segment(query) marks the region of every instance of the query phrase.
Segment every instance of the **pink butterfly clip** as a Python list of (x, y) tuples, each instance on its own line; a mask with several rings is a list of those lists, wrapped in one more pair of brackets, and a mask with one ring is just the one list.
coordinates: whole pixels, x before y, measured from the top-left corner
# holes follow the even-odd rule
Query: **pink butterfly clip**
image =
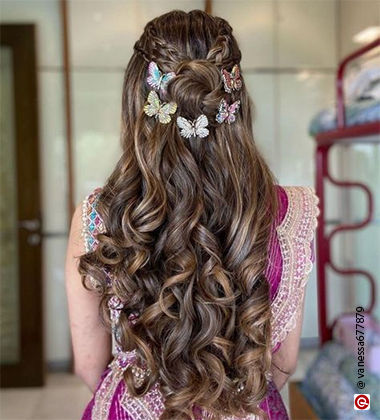
[(229, 105), (225, 99), (222, 99), (219, 106), (218, 112), (216, 116), (216, 121), (221, 124), (224, 122), (230, 124), (236, 121), (236, 114), (240, 107), (240, 100), (237, 101)]
[(224, 88), (227, 93), (231, 93), (232, 89), (237, 91), (241, 89), (242, 85), (242, 81), (240, 75), (240, 69), (238, 65), (237, 64), (233, 66), (231, 73), (224, 69), (221, 70), (223, 82), (224, 82)]

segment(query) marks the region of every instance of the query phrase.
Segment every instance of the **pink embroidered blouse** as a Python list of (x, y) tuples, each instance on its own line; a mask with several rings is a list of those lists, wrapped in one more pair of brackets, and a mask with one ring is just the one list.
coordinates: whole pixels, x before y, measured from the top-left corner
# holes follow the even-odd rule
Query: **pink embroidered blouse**
[[(315, 260), (313, 243), (319, 210), (318, 205), (319, 201), (312, 187), (292, 186), (277, 186), (280, 206), (278, 217), (273, 226), (269, 243), (269, 254), (266, 274), (270, 287), (272, 322), (272, 346), (273, 352), (277, 351), (289, 332), (295, 327), (297, 319), (300, 314), (305, 286)], [(118, 346), (115, 339), (119, 315), (123, 305), (115, 296), (109, 302), (110, 313), (113, 324), (113, 359), (103, 374), (96, 391), (83, 413), (82, 420), (146, 420), (158, 420), (164, 409), (164, 399), (157, 382), (146, 395), (140, 398), (134, 398), (128, 392), (123, 380), (123, 371), (136, 360), (135, 352), (123, 352)], [(83, 235), (86, 251), (94, 250), (97, 245), (96, 234), (105, 230), (103, 222), (96, 209), (97, 202), (101, 189), (97, 187), (83, 202)], [(259, 406), (267, 413), (269, 419), (278, 420), (285, 420), (289, 418), (281, 397), (273, 382), (269, 382), (268, 394)], [(194, 415), (197, 420), (213, 418), (210, 414), (198, 407), (194, 407)], [(243, 419), (230, 416), (224, 420), (255, 420), (254, 415), (248, 415)], [(136, 382), (145, 372), (135, 365)]]

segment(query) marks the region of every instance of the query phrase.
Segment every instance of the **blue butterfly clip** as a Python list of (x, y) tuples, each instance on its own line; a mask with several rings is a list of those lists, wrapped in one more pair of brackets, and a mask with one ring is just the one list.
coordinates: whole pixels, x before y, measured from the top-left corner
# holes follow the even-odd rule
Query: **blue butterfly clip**
[(168, 82), (176, 76), (174, 72), (162, 73), (159, 69), (156, 63), (152, 61), (149, 63), (148, 70), (148, 74), (147, 81), (148, 85), (152, 87), (156, 91), (160, 91), (165, 94)]

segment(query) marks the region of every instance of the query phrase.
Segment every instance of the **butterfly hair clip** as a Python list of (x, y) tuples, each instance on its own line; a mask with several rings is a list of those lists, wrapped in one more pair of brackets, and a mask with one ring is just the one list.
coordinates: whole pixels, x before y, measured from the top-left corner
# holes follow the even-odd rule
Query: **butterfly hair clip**
[(230, 124), (236, 121), (236, 114), (240, 107), (240, 100), (237, 101), (229, 105), (225, 99), (222, 99), (219, 106), (217, 115), (216, 116), (216, 121), (221, 124), (224, 122)]
[(177, 104), (174, 102), (166, 103), (162, 103), (159, 98), (158, 94), (154, 90), (150, 91), (148, 96), (147, 101), (143, 109), (144, 109), (145, 114), (151, 117), (153, 116), (158, 119), (160, 123), (164, 124), (168, 124), (171, 120), (171, 115), (175, 113), (177, 109)]
[(206, 127), (208, 126), (208, 119), (206, 115), (202, 114), (196, 120), (190, 121), (185, 118), (181, 116), (177, 117), (177, 124), (180, 129), (180, 135), (185, 138), (196, 137), (204, 138), (209, 135), (209, 131)]
[(231, 93), (234, 89), (235, 90), (237, 91), (241, 89), (242, 85), (242, 81), (240, 75), (240, 71), (239, 64), (238, 66), (237, 64), (233, 66), (231, 73), (224, 69), (221, 70), (222, 78), (224, 85), (224, 89), (227, 93)]
[(156, 91), (160, 91), (165, 95), (167, 86), (170, 80), (171, 80), (176, 76), (174, 72), (162, 73), (155, 62), (151, 61), (148, 66), (148, 74), (147, 81), (148, 85)]

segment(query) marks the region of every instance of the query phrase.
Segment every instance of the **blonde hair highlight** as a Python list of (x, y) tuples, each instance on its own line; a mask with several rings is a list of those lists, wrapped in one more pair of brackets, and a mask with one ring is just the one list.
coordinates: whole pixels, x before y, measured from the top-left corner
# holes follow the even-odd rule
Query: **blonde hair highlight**
[[(98, 247), (80, 258), (79, 268), (85, 285), (87, 276), (95, 278), (102, 286), (101, 314), (109, 326), (108, 301), (114, 293), (126, 304), (121, 316), (121, 345), (124, 351), (136, 350), (139, 358), (150, 370), (141, 387), (136, 388), (131, 370), (127, 369), (124, 376), (129, 392), (136, 397), (145, 395), (157, 380), (165, 399), (165, 410), (161, 419), (192, 419), (192, 404), (201, 406), (220, 418), (227, 415), (262, 414), (258, 406), (267, 393), (266, 373), (271, 367), (270, 310), (269, 287), (264, 274), (267, 262), (270, 231), (278, 206), (274, 178), (253, 141), (251, 105), (244, 81), (242, 89), (225, 95), (220, 71), (240, 63), (241, 54), (229, 24), (223, 19), (196, 10), (191, 12), (173, 11), (148, 22), (125, 71), (122, 101), (122, 155), (101, 193), (98, 210), (105, 224), (105, 233), (98, 235)], [(146, 85), (147, 65), (151, 61), (155, 61), (163, 72), (174, 71), (177, 75), (169, 84), (164, 100), (177, 102), (179, 115), (192, 119), (203, 113), (208, 117), (210, 133), (206, 139), (181, 137), (174, 117), (169, 124), (162, 124), (144, 114), (143, 107), (150, 88)], [(242, 102), (235, 124), (219, 124), (214, 120), (221, 98)], [(112, 290), (107, 287), (104, 266), (113, 277)], [(141, 315), (133, 325), (128, 320), (128, 315), (136, 311)], [(238, 382), (245, 385), (241, 392), (236, 392)]]

